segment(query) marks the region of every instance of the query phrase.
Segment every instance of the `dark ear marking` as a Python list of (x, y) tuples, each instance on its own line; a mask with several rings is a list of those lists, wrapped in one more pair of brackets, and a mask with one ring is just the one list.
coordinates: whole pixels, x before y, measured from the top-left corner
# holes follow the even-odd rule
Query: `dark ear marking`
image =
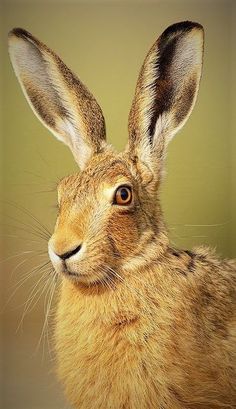
[(156, 49), (156, 54), (157, 56), (154, 68), (156, 68), (156, 77), (159, 80), (154, 79), (152, 85), (151, 83), (150, 88), (154, 90), (156, 94), (156, 98), (153, 102), (153, 106), (150, 110), (151, 121), (148, 129), (150, 142), (152, 142), (153, 136), (155, 130), (156, 122), (157, 117), (161, 115), (164, 111), (168, 111), (170, 109), (173, 97), (173, 82), (169, 71), (170, 67), (176, 47), (177, 38), (173, 39), (170, 43), (165, 37), (173, 30), (167, 29), (162, 35), (159, 40), (154, 46)]
[[(151, 48), (144, 61), (138, 79), (134, 97), (129, 117), (129, 149), (131, 157), (136, 156), (142, 161), (150, 164), (154, 172), (158, 172), (162, 167), (162, 160), (165, 155), (165, 148), (174, 135), (184, 124), (188, 118), (192, 110), (195, 103), (200, 81), (202, 65), (203, 47), (203, 29), (201, 25), (193, 22), (185, 21), (173, 25), (167, 28), (158, 39)], [(159, 165), (155, 165), (154, 160), (159, 161)]]
[(179, 110), (177, 106), (177, 108), (175, 114), (176, 126), (183, 121), (186, 116), (187, 116), (189, 108), (194, 98), (195, 91), (197, 87), (197, 79), (195, 74), (193, 74), (191, 78), (189, 78), (187, 83), (183, 85), (183, 92), (180, 98), (179, 103)]
[(164, 36), (163, 37), (171, 35), (177, 33), (181, 31), (183, 34), (192, 30), (192, 29), (199, 28), (201, 31), (203, 28), (203, 26), (199, 23), (186, 20), (186, 21), (175, 23), (167, 27), (164, 31), (160, 37)]

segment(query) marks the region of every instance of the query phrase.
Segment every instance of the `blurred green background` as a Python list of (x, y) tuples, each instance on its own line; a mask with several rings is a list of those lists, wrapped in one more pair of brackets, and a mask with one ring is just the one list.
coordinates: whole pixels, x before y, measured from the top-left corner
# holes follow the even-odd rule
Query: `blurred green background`
[[(35, 297), (20, 329), (16, 332), (23, 315), (26, 301), (31, 296), (31, 289), (41, 275), (32, 276), (25, 282), (19, 282), (25, 273), (46, 259), (47, 242), (39, 235), (37, 222), (27, 212), (29, 211), (52, 231), (55, 219), (56, 187), (58, 179), (78, 169), (69, 150), (55, 139), (38, 121), (27, 104), (13, 72), (7, 53), (7, 32), (14, 27), (24, 27), (57, 52), (70, 68), (77, 74), (93, 93), (102, 107), (106, 119), (108, 140), (120, 151), (127, 141), (127, 118), (133, 96), (138, 73), (146, 53), (159, 34), (170, 24), (183, 20), (199, 21), (205, 28), (205, 53), (203, 74), (198, 101), (190, 119), (170, 145), (166, 166), (167, 173), (162, 190), (162, 204), (171, 239), (176, 246), (187, 248), (200, 244), (214, 246), (223, 257), (236, 257), (236, 137), (236, 121), (235, 117), (236, 99), (236, 53), (235, 49), (236, 31), (236, 2), (227, 0), (119, 1), (108, 1), (103, 3), (98, 1), (13, 1), (9, 0), (0, 4), (2, 40), (1, 47), (1, 108), (0, 112), (1, 128), (1, 156), (2, 238), (1, 287), (3, 304), (7, 304), (1, 317), (3, 333), (2, 339), (3, 351), (2, 409), (60, 409), (69, 407), (63, 400), (60, 388), (56, 383), (48, 345), (36, 349), (44, 323), (44, 301)], [(15, 291), (16, 283), (23, 284)]]

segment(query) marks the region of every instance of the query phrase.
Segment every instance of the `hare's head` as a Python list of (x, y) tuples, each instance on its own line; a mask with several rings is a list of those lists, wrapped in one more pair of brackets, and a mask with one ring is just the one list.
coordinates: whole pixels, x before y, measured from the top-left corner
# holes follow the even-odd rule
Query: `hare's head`
[(157, 194), (162, 175), (163, 161), (168, 143), (189, 117), (195, 102), (201, 75), (203, 47), (203, 29), (198, 23), (182, 22), (168, 27), (151, 48), (141, 69), (129, 118), (129, 141), (125, 152), (117, 153), (106, 143), (105, 124), (102, 112), (97, 102), (85, 86), (51, 50), (23, 29), (14, 29), (9, 33), (10, 54), (13, 66), (24, 93), (35, 114), (55, 136), (69, 146), (82, 172), (63, 179), (58, 186), (59, 212), (54, 233), (49, 242), (49, 254), (56, 271), (72, 280), (86, 284), (101, 282), (114, 271), (132, 267), (157, 256), (165, 245), (166, 239)]

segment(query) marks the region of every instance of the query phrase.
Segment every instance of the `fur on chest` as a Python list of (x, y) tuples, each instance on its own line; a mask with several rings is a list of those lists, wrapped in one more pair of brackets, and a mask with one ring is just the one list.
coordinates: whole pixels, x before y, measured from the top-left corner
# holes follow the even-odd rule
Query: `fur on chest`
[[(151, 310), (145, 317), (142, 313), (142, 306), (133, 301), (131, 308), (127, 308), (117, 300), (112, 300), (100, 298), (99, 302), (95, 299), (76, 299), (68, 298), (67, 289), (65, 289), (58, 307), (56, 331), (56, 346), (58, 362), (58, 373), (65, 386), (67, 393), (75, 403), (75, 407), (87, 408), (96, 397), (97, 408), (103, 407), (119, 408), (122, 401), (126, 408), (140, 407), (142, 401), (142, 408), (148, 408), (147, 397), (149, 402), (153, 398), (153, 405), (157, 405), (162, 386), (161, 375), (157, 381), (157, 374), (162, 372), (162, 362), (157, 360), (153, 364), (153, 356), (157, 355), (158, 344), (156, 340)], [(111, 400), (111, 406), (104, 406), (104, 397)], [(132, 398), (137, 406), (128, 406), (127, 400)]]

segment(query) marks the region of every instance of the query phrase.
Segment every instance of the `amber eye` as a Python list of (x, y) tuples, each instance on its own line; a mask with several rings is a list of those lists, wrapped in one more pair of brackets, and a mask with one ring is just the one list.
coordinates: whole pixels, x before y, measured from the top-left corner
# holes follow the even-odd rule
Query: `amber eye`
[(116, 190), (114, 200), (114, 204), (123, 205), (127, 205), (131, 203), (132, 199), (132, 191), (130, 187), (128, 186), (121, 186)]

